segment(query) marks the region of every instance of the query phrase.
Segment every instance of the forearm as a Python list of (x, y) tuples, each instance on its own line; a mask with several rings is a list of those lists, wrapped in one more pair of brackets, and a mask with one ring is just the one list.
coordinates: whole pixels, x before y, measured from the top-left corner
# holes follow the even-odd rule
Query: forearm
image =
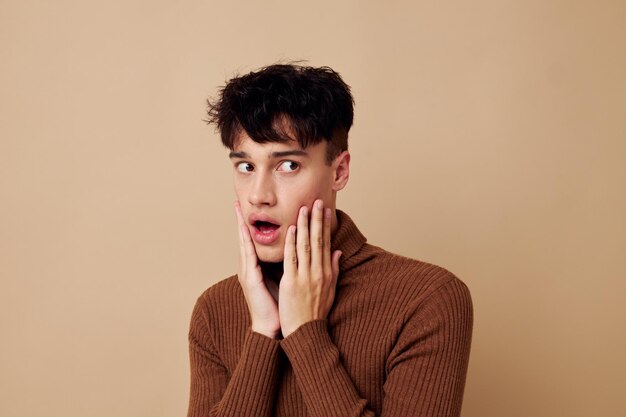
[(288, 357), (293, 368), (299, 388), (306, 404), (308, 413), (314, 417), (328, 416), (373, 417), (374, 413), (368, 406), (367, 401), (359, 395), (353, 382), (339, 358), (339, 351), (330, 338), (327, 328), (327, 319), (312, 321), (304, 324), (286, 338), (281, 341), (281, 346)]
[[(384, 398), (380, 415), (386, 417), (445, 417), (458, 416), (461, 408), (471, 341), (472, 319), (473, 315), (470, 295), (466, 287), (458, 280), (453, 280), (443, 286), (432, 296), (421, 303), (415, 314), (404, 320), (403, 329), (387, 359), (385, 377), (383, 384)], [(351, 376), (341, 362), (339, 350), (328, 333), (327, 320), (316, 320), (304, 324), (281, 342), (281, 346), (287, 355), (292, 366), (309, 415), (319, 417), (330, 415), (351, 417), (362, 416), (372, 417), (377, 415), (365, 398), (361, 397)]]
[[(278, 354), (279, 342), (248, 329), (240, 359), (229, 380), (221, 399), (208, 410), (208, 415), (213, 417), (230, 416), (237, 416), (246, 417), (251, 416), (270, 417), (275, 398), (278, 373)], [(189, 416), (204, 416), (206, 410), (199, 409)], [(202, 387), (198, 387), (197, 393), (202, 395)]]
[(203, 302), (199, 300), (192, 317), (189, 335), (189, 347), (191, 378), (188, 417), (225, 416), (271, 416), (275, 395), (276, 381), (278, 377), (279, 341), (252, 331), (251, 326), (247, 328), (239, 359), (234, 369), (228, 369), (215, 345), (208, 323), (208, 315)]

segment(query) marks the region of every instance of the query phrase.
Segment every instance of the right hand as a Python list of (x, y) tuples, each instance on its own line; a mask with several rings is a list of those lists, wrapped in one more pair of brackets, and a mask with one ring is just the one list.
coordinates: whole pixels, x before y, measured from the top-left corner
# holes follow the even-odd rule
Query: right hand
[(239, 246), (240, 252), (238, 278), (241, 286), (250, 312), (252, 324), (252, 330), (271, 338), (277, 338), (280, 332), (281, 328), (279, 317), (278, 305), (269, 290), (265, 282), (258, 260), (250, 232), (244, 220), (239, 201), (235, 202), (235, 211), (237, 218), (239, 229)]

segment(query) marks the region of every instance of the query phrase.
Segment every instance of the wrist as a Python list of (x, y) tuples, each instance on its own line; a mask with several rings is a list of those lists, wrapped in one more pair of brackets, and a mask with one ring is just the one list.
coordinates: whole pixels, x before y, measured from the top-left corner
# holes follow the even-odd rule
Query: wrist
[(252, 325), (251, 328), (252, 331), (273, 339), (278, 339), (279, 331), (266, 329), (261, 326), (258, 326)]

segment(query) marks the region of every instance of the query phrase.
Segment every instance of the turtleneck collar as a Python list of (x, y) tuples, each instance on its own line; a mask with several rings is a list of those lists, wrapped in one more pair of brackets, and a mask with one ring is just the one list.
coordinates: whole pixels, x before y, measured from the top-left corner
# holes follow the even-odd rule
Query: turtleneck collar
[(342, 250), (342, 256), (340, 257), (339, 266), (340, 272), (350, 269), (361, 261), (360, 257), (355, 256), (366, 242), (366, 238), (360, 231), (350, 217), (343, 211), (336, 209), (337, 220), (338, 226), (331, 238), (331, 253), (337, 250)]

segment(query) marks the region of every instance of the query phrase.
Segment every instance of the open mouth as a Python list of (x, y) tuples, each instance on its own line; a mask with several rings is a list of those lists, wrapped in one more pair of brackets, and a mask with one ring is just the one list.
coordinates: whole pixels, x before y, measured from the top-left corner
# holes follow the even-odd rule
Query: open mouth
[(253, 239), (257, 244), (264, 245), (272, 245), (280, 241), (281, 233), (281, 225), (276, 223), (274, 218), (270, 217), (268, 213), (257, 212), (259, 213), (251, 213), (249, 216), (250, 231)]
[(273, 232), (279, 228), (280, 226), (276, 224), (270, 222), (264, 221), (256, 221), (254, 224), (255, 228), (260, 232), (264, 234), (268, 234)]

